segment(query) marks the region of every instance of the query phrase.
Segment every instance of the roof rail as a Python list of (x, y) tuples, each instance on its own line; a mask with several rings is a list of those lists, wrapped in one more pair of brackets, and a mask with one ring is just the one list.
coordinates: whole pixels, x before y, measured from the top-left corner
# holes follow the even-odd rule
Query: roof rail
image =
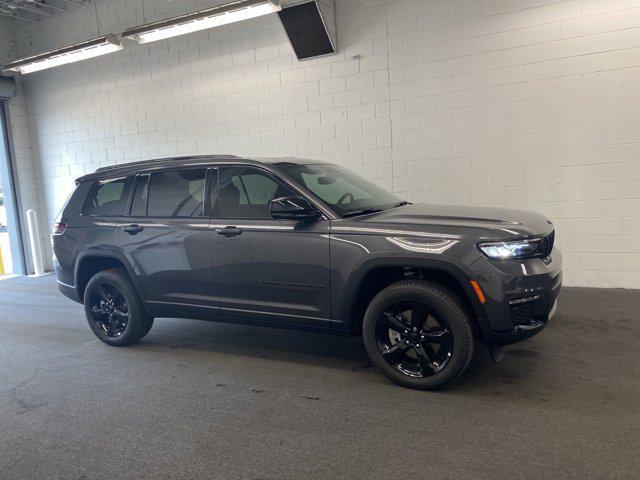
[(230, 158), (240, 158), (234, 155), (190, 155), (188, 156), (170, 157), (153, 159), (107, 166), (96, 169), (95, 172), (103, 172), (136, 166), (142, 167), (144, 166), (158, 164), (169, 161), (174, 162), (187, 161), (191, 161), (200, 159), (205, 160), (212, 160)]

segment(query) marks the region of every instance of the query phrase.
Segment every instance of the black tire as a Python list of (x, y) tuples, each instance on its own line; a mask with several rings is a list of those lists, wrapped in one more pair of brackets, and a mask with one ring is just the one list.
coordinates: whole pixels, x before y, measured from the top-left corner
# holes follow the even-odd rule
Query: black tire
[[(459, 378), (468, 366), (474, 355), (475, 338), (469, 313), (454, 293), (438, 284), (420, 280), (407, 280), (397, 282), (380, 291), (373, 299), (366, 310), (363, 322), (363, 339), (366, 350), (372, 362), (393, 382), (406, 387), (424, 390), (433, 390), (441, 388)], [(392, 314), (408, 307), (412, 307), (404, 313)], [(413, 325), (419, 325), (417, 332)], [(437, 326), (430, 329), (429, 324)]]
[(128, 275), (122, 269), (109, 269), (95, 274), (89, 281), (85, 289), (84, 298), (85, 312), (89, 326), (98, 339), (111, 346), (123, 346), (132, 344), (140, 340), (150, 331), (154, 319), (146, 314), (136, 290)]

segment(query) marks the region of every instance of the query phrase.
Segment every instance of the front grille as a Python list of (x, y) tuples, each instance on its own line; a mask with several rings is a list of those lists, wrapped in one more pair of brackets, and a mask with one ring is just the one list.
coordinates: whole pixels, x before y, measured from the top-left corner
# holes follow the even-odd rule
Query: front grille
[(510, 308), (511, 318), (514, 325), (527, 325), (531, 323), (533, 316), (532, 312), (533, 308), (533, 302), (527, 302), (509, 306)]
[(509, 301), (509, 309), (512, 322), (516, 328), (530, 326), (536, 324), (543, 324), (547, 322), (549, 314), (552, 309), (557, 297), (557, 291), (551, 291), (527, 297), (515, 298)]

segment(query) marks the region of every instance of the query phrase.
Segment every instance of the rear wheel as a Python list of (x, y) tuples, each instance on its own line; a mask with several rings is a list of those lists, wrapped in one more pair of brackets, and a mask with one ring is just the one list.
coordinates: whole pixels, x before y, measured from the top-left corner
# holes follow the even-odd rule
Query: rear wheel
[(394, 283), (376, 295), (366, 311), (363, 324), (363, 336), (366, 349), (372, 361), (389, 378), (396, 383), (407, 387), (426, 390), (438, 389), (457, 379), (467, 367), (473, 356), (475, 340), (469, 315), (455, 294), (443, 287), (426, 281), (407, 280)]
[(114, 346), (122, 346), (134, 343), (144, 337), (149, 331), (153, 324), (153, 318), (146, 315), (134, 286), (125, 272), (119, 269), (110, 269), (95, 274), (90, 280), (85, 288), (84, 297), (85, 313), (90, 327), (96, 336), (105, 343)]

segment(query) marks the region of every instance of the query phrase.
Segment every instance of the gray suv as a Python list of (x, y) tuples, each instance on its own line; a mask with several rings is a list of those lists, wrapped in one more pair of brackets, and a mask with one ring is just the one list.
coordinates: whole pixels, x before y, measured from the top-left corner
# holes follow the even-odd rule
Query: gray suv
[(84, 305), (89, 326), (100, 340), (115, 347), (130, 344), (147, 335), (155, 317), (180, 317), (360, 335), (372, 362), (395, 383), (418, 389), (437, 389), (460, 377), (481, 344), (499, 353), (500, 346), (520, 341), (540, 332), (553, 314), (561, 284), (561, 253), (555, 248), (553, 223), (537, 213), (505, 209), (408, 203), (338, 165), (289, 158), (256, 160), (227, 156), (194, 156), (147, 161), (102, 168), (78, 179), (76, 189), (53, 226), (54, 263), (60, 292)]

